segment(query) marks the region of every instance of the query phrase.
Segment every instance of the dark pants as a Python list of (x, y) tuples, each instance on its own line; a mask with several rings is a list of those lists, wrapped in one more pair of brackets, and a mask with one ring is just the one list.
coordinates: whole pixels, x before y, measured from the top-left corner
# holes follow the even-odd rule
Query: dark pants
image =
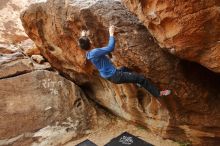
[(112, 82), (117, 84), (126, 83), (135, 83), (141, 85), (143, 87), (153, 95), (153, 96), (158, 97), (160, 96), (160, 91), (148, 80), (143, 76), (134, 72), (130, 72), (132, 71), (125, 67), (123, 67), (119, 69), (118, 68), (114, 75), (106, 79)]

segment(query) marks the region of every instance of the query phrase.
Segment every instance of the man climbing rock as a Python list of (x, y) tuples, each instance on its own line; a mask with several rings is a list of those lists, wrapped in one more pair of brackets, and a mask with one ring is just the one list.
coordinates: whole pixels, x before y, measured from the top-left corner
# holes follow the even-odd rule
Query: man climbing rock
[(114, 33), (115, 27), (110, 25), (109, 30), (109, 41), (107, 46), (100, 48), (91, 49), (91, 44), (86, 31), (82, 31), (81, 36), (79, 39), (79, 44), (81, 49), (85, 50), (87, 54), (86, 55), (87, 59), (91, 61), (95, 66), (98, 70), (101, 76), (102, 77), (116, 84), (127, 83), (135, 83), (143, 87), (148, 91), (154, 96), (156, 97), (165, 96), (169, 95), (172, 92), (169, 90), (165, 90), (161, 91), (156, 88), (150, 81), (143, 76), (134, 72), (129, 71), (126, 67), (123, 67), (119, 69), (116, 68), (111, 61), (107, 56), (108, 54), (114, 50), (115, 44)]

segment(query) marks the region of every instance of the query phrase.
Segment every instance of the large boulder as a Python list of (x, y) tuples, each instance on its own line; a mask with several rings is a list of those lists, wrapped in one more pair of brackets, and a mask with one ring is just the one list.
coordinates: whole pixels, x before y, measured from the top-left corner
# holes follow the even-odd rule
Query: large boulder
[(123, 0), (123, 2), (129, 10), (136, 14), (138, 17), (148, 29), (151, 34), (155, 37), (159, 45), (168, 51), (175, 55), (185, 59), (199, 63), (202, 65), (215, 72), (220, 72), (220, 11), (219, 12), (220, 6), (219, 0), (199, 1), (186, 1), (182, 0), (178, 1), (172, 0), (131, 0)]
[[(60, 124), (65, 121), (69, 122), (69, 125), (74, 125), (74, 123), (78, 123), (74, 128), (82, 133), (93, 125), (93, 116), (95, 113), (94, 107), (90, 105), (83, 92), (77, 85), (61, 76), (58, 73), (46, 70), (44, 69), (50, 69), (47, 64), (37, 65), (28, 58), (21, 57), (23, 56), (14, 54), (14, 60), (6, 61), (0, 65), (0, 110), (0, 144), (10, 144), (17, 139), (23, 137), (19, 135), (33, 132), (46, 126), (51, 125)], [(65, 125), (62, 129), (64, 130), (69, 127)], [(76, 135), (80, 133), (75, 131)]]
[[(58, 70), (65, 76), (72, 80), (82, 88), (88, 96), (114, 113), (128, 120), (136, 122), (147, 127), (152, 131), (166, 138), (171, 138), (180, 141), (190, 141), (194, 144), (212, 144), (219, 143), (219, 136), (220, 110), (219, 106), (220, 101), (219, 94), (220, 87), (217, 86), (220, 80), (219, 76), (196, 64), (181, 60), (165, 52), (155, 43), (154, 39), (144, 26), (140, 23), (138, 19), (133, 15), (118, 1), (106, 0), (97, 1), (92, 0), (87, 1), (75, 0), (67, 1), (49, 0), (45, 3), (37, 4), (32, 5), (22, 13), (21, 17), (23, 25), (27, 34), (36, 44), (40, 49), (41, 54), (50, 62), (52, 66)], [(101, 47), (108, 43), (108, 33), (107, 29), (110, 24), (114, 24), (117, 28), (116, 37), (116, 47), (111, 56), (115, 65), (120, 66), (124, 65), (144, 75), (149, 78), (160, 88), (170, 88), (173, 92), (171, 96), (165, 98), (158, 102), (142, 88), (138, 88), (134, 85), (130, 84), (115, 85), (99, 77), (97, 72), (94, 68), (85, 58), (85, 52), (79, 49), (78, 44), (78, 38), (82, 29), (86, 29), (90, 30), (90, 36), (94, 47)]]

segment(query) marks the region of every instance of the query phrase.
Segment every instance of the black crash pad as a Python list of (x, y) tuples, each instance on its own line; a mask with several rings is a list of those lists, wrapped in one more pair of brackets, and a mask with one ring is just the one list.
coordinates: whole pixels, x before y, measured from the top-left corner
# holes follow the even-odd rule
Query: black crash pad
[(76, 145), (77, 146), (98, 146), (89, 140), (86, 140)]
[(137, 137), (126, 132), (123, 133), (117, 137), (112, 139), (110, 142), (105, 145), (106, 146), (153, 146), (152, 144), (148, 143)]

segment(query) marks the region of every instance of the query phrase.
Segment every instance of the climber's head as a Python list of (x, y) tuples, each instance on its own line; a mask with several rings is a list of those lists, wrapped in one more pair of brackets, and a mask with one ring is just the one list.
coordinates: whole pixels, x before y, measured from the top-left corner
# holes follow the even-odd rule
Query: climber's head
[(79, 39), (79, 45), (81, 49), (85, 50), (89, 50), (91, 46), (91, 45), (90, 41), (88, 37), (89, 33), (89, 31), (87, 31), (83, 30), (81, 33), (81, 37)]
[(91, 46), (89, 38), (87, 36), (83, 36), (79, 38), (79, 44), (81, 49), (85, 50), (89, 50), (90, 48), (90, 44)]

